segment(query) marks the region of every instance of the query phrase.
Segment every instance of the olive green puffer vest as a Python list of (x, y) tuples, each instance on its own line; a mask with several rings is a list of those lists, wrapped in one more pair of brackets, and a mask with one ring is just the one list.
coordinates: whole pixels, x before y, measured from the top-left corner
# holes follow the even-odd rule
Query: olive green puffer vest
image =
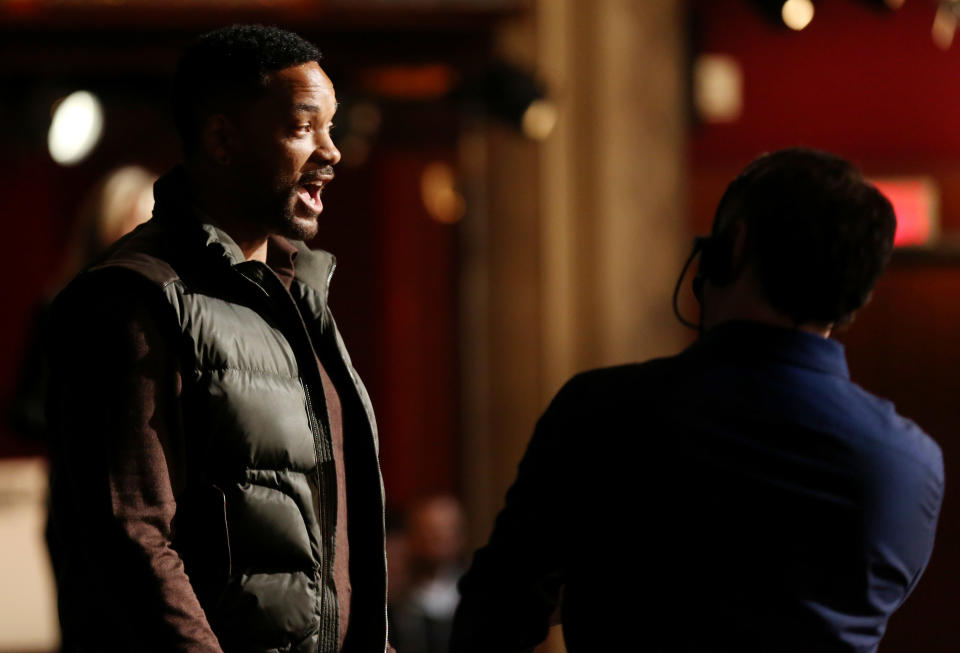
[(352, 599), (350, 632), (343, 651), (384, 651), (386, 642), (383, 489), (379, 468), (376, 427), (369, 398), (350, 361), (327, 305), (327, 289), (335, 264), (332, 256), (297, 243), (296, 278), (289, 292), (266, 264), (245, 260), (238, 246), (222, 231), (190, 214), (175, 174), (158, 181), (155, 217), (121, 242), (92, 272), (123, 270), (141, 275), (169, 309), (168, 330), (178, 341), (183, 386), (181, 404), (183, 445), (186, 450), (188, 488), (179, 499), (173, 541), (213, 628), (226, 652), (338, 651), (338, 612), (333, 575), (337, 502), (336, 475), (321, 382), (315, 356), (319, 356), (341, 395), (348, 503)]

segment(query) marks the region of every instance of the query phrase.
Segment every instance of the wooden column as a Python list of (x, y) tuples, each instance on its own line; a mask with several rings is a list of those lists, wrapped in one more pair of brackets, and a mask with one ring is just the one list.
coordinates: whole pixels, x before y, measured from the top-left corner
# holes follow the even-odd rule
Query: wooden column
[(531, 13), (503, 27), (498, 41), (504, 56), (537, 71), (551, 85), (561, 113), (555, 132), (540, 145), (497, 126), (472, 130), (463, 165), (475, 191), (463, 233), (463, 317), (464, 495), (472, 522), (472, 544), (485, 542), (539, 414), (567, 378), (585, 369), (675, 353), (689, 337), (671, 315), (670, 296), (688, 246), (684, 192), (684, 152), (686, 146), (684, 20), (681, 0), (539, 0)]

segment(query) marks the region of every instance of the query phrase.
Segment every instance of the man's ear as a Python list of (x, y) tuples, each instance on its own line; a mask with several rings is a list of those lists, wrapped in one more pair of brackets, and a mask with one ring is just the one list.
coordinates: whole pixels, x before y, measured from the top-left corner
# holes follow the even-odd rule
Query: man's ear
[(204, 152), (210, 160), (224, 166), (230, 165), (235, 157), (238, 142), (236, 128), (233, 122), (225, 114), (212, 114), (207, 118), (202, 127), (201, 138)]

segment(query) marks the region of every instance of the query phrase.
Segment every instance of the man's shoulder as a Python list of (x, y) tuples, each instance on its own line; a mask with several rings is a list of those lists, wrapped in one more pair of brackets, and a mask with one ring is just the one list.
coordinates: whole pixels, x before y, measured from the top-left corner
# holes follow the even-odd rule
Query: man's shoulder
[(77, 324), (107, 320), (125, 321), (132, 315), (159, 315), (167, 311), (161, 306), (168, 303), (165, 292), (171, 284), (179, 280), (179, 275), (174, 266), (168, 238), (152, 221), (141, 226), (120, 240), (58, 293), (51, 307), (51, 314), (60, 323)]
[(650, 382), (660, 382), (681, 372), (683, 365), (681, 356), (670, 356), (652, 359), (644, 362), (636, 362), (592, 369), (575, 374), (564, 386), (564, 390), (573, 392), (594, 391), (598, 390), (603, 391), (611, 388)]
[[(105, 254), (87, 269), (87, 274), (121, 270), (125, 270), (136, 273), (153, 284), (163, 287), (179, 279), (175, 261), (177, 257), (173, 238), (160, 224), (157, 220), (153, 219), (142, 225), (110, 247)], [(108, 278), (113, 275), (97, 274), (94, 276)]]
[(899, 413), (893, 402), (876, 395), (855, 384), (851, 384), (851, 394), (858, 399), (859, 408), (856, 412), (855, 434), (878, 466), (883, 466), (880, 461), (885, 461), (890, 465), (901, 468), (907, 466), (916, 467), (929, 475), (943, 480), (943, 461), (942, 452), (937, 442), (915, 422)]
[(670, 393), (676, 379), (680, 379), (684, 368), (682, 356), (671, 356), (651, 360), (592, 369), (578, 373), (568, 380), (557, 393), (551, 405), (557, 407), (568, 406), (574, 404), (587, 405), (598, 408), (602, 406), (609, 409), (619, 406), (628, 407), (636, 407), (639, 401), (664, 396)]

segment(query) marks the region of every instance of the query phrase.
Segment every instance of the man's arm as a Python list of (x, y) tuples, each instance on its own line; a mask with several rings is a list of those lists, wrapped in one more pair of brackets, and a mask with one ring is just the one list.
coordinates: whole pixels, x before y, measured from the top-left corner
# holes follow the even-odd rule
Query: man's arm
[(571, 419), (569, 407), (575, 406), (571, 391), (564, 389), (553, 401), (539, 421), (519, 468), (517, 478), (509, 490), (488, 544), (476, 552), (472, 566), (460, 582), (461, 601), (455, 617), (451, 647), (452, 653), (489, 652), (509, 653), (531, 650), (545, 639), (558, 605), (568, 563), (568, 549), (577, 527), (576, 509), (567, 490), (576, 480), (571, 465), (573, 458), (570, 446), (577, 426)]
[(872, 493), (867, 522), (868, 526), (867, 542), (871, 548), (869, 558), (871, 566), (868, 589), (870, 602), (877, 610), (889, 615), (901, 606), (916, 586), (927, 566), (933, 551), (937, 526), (944, 494), (944, 470), (942, 454), (938, 446), (910, 422), (904, 440), (916, 443), (911, 456), (905, 456), (899, 451), (889, 453), (883, 450), (871, 461)]
[(54, 438), (50, 545), (60, 592), (60, 610), (66, 646), (80, 649), (217, 653), (221, 650), (187, 577), (180, 557), (171, 545), (171, 527), (176, 508), (174, 488), (182, 488), (184, 464), (175, 413), (180, 379), (173, 350), (158, 325), (160, 311), (142, 299), (152, 291), (124, 278), (123, 283), (73, 291), (55, 307), (50, 416)]

